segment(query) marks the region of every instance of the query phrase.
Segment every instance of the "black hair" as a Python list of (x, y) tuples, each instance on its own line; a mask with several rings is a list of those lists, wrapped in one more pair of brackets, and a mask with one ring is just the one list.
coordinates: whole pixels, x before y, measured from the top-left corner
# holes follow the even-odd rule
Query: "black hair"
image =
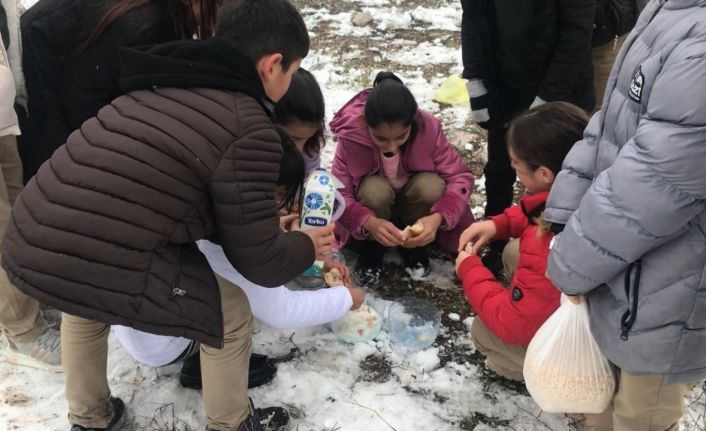
[(324, 135), (325, 125), (325, 103), (321, 89), (315, 77), (307, 70), (300, 68), (293, 74), (289, 89), (277, 103), (274, 110), (275, 120), (278, 124), (286, 125), (295, 120), (313, 124), (318, 126), (317, 132), (307, 140), (304, 146), (304, 153), (308, 156), (312, 157), (319, 153), (325, 141)]
[(216, 36), (232, 44), (254, 62), (269, 54), (279, 53), (283, 55), (282, 64), (283, 69), (287, 70), (292, 63), (303, 58), (308, 54), (310, 41), (306, 26), (301, 16), (293, 5), (288, 0), (231, 0), (224, 3), (219, 11), (215, 31)]
[(410, 90), (405, 86), (401, 79), (391, 72), (379, 72), (375, 78), (373, 88), (370, 92), (366, 101), (364, 111), (365, 122), (370, 127), (375, 128), (382, 124), (401, 124), (405, 126), (411, 126), (410, 136), (407, 142), (413, 141), (419, 128), (418, 121), (418, 105)]
[(280, 139), (283, 151), (280, 163), (279, 174), (277, 182), (277, 186), (285, 186), (285, 191), (279, 207), (291, 212), (296, 204), (302, 188), (305, 177), (305, 162), (303, 157), (285, 131), (276, 125), (276, 129)]
[[(216, 20), (217, 9), (222, 0), (199, 0), (198, 6), (200, 19), (196, 19), (196, 14), (193, 3), (180, 0), (166, 0), (165, 4), (168, 20), (171, 24), (175, 39), (192, 39), (195, 35), (200, 39), (206, 39), (212, 36)], [(154, 1), (150, 0), (119, 0), (108, 2), (103, 7), (96, 3), (95, 8), (105, 7), (105, 11), (90, 31), (63, 60), (69, 60), (78, 57), (90, 48), (107, 30), (113, 24), (121, 19), (125, 19), (136, 24), (141, 20), (144, 20), (144, 30), (155, 24), (156, 17), (151, 16), (147, 19), (139, 14), (131, 15), (128, 19), (126, 15), (148, 6)]]
[(517, 158), (534, 171), (542, 166), (549, 168), (556, 176), (559, 172), (564, 159), (575, 143), (582, 139), (583, 132), (589, 120), (588, 114), (580, 108), (567, 102), (549, 102), (525, 112), (514, 119), (507, 133), (507, 144)]

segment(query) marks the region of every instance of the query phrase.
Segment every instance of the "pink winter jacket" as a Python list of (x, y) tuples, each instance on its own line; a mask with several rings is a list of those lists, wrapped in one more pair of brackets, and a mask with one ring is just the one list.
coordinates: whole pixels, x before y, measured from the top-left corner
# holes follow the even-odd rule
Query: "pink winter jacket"
[[(381, 170), (379, 150), (370, 137), (364, 118), (364, 108), (370, 89), (366, 89), (356, 95), (336, 113), (330, 124), (331, 131), (337, 136), (338, 142), (331, 172), (345, 185), (341, 192), (346, 202), (346, 210), (337, 223), (337, 235), (340, 243), (344, 244), (350, 234), (357, 239), (364, 239), (362, 228), (365, 221), (374, 213), (356, 200), (356, 193), (363, 179), (371, 175), (378, 174)], [(434, 172), (446, 181), (445, 193), (432, 205), (431, 212), (439, 212), (444, 219), (443, 230), (453, 230), (468, 208), (468, 201), (473, 188), (473, 177), (469, 169), (452, 147), (444, 134), (441, 123), (432, 114), (419, 109), (420, 126), (415, 139), (407, 144), (402, 155), (402, 165), (410, 176), (420, 172)]]

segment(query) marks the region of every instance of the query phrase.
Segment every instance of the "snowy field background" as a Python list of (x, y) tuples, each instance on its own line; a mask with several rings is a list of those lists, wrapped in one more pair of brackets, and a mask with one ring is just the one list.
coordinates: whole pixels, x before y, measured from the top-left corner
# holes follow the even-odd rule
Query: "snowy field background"
[[(257, 406), (284, 405), (292, 411), (292, 429), (301, 431), (520, 430), (568, 430), (573, 428), (562, 415), (542, 413), (522, 386), (499, 378), (485, 368), (482, 358), (476, 353), (467, 332), (473, 317), (455, 278), (452, 263), (440, 255), (432, 261), (434, 271), (428, 281), (413, 281), (401, 270), (397, 257), (390, 256), (390, 266), (376, 295), (387, 300), (410, 294), (432, 300), (442, 311), (442, 330), (433, 347), (418, 353), (406, 353), (390, 342), (386, 326), (376, 340), (368, 344), (343, 344), (326, 326), (294, 331), (279, 331), (259, 325), (254, 334), (254, 351), (280, 358), (278, 375), (272, 383), (250, 391)], [(436, 113), (445, 125), (447, 134), (476, 175), (476, 188), (471, 204), (475, 214), (481, 214), (485, 195), (481, 175), (484, 158), (482, 131), (468, 121), (468, 106), (444, 107), (433, 101), (434, 93), (444, 79), (461, 71), (460, 31), (461, 9), (458, 0), (357, 0), (296, 0), (312, 35), (312, 51), (303, 64), (319, 79), (327, 102), (327, 118), (361, 88), (370, 84), (378, 70), (391, 70), (399, 74), (417, 97), (420, 107)], [(127, 402), (128, 430), (173, 431), (203, 430), (205, 421), (199, 392), (181, 388), (178, 383), (179, 365), (153, 369), (134, 362), (111, 335), (109, 359), (109, 381), (114, 394)], [(56, 431), (68, 429), (62, 375), (6, 365), (0, 351), (0, 430)], [(688, 408), (680, 426), (682, 430), (703, 430), (704, 385), (697, 386), (686, 400)], [(332, 160), (335, 143), (329, 139), (323, 158), (326, 165)]]

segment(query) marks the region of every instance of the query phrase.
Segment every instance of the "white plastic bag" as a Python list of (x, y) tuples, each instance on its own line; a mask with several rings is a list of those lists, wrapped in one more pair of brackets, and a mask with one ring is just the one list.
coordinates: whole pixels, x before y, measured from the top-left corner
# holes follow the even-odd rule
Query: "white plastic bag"
[(602, 413), (612, 400), (615, 390), (615, 379), (613, 371), (609, 363), (602, 353), (590, 331), (588, 309), (585, 301), (578, 305), (571, 302), (566, 296), (562, 294), (560, 306), (540, 328), (529, 344), (524, 363), (523, 373), (527, 389), (535, 401), (544, 411), (558, 413)]

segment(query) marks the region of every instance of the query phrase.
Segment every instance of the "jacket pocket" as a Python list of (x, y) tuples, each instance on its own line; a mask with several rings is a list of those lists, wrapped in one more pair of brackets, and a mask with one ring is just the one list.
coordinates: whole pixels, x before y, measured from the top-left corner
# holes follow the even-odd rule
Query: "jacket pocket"
[(179, 246), (177, 251), (175, 271), (171, 284), (171, 297), (181, 297), (186, 295), (187, 291), (180, 287), (180, 283), (182, 260), (182, 246)]

